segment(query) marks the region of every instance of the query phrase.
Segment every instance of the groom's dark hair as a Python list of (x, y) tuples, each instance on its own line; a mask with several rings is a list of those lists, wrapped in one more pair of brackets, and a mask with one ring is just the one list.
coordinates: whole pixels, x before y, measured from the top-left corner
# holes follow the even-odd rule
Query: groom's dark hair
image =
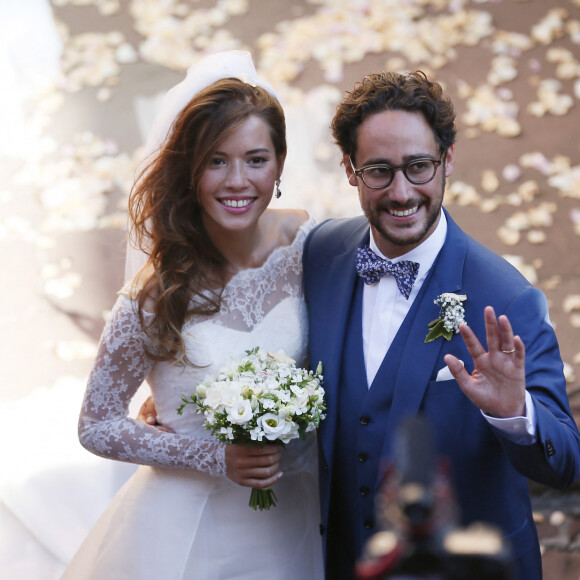
[(333, 137), (345, 156), (351, 156), (354, 162), (358, 126), (370, 115), (384, 111), (399, 110), (422, 113), (425, 119), (433, 131), (436, 141), (443, 153), (455, 142), (456, 131), (455, 124), (455, 110), (450, 98), (444, 94), (441, 84), (429, 79), (421, 70), (411, 73), (381, 72), (367, 75), (347, 94), (339, 105), (331, 125)]

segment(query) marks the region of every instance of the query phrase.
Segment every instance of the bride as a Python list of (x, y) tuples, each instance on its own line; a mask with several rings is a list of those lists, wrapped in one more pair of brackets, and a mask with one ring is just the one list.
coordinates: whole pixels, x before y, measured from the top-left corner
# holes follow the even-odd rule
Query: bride
[[(192, 393), (196, 385), (247, 350), (259, 345), (273, 352), (282, 350), (302, 367), (306, 361), (307, 325), (301, 278), (301, 247), (314, 222), (304, 211), (268, 209), (275, 188), (277, 197), (286, 153), (284, 112), (270, 87), (258, 79), (248, 53), (233, 51), (207, 57), (192, 67), (185, 80), (169, 92), (147, 147), (153, 153), (132, 191), (129, 206), (133, 237), (148, 259), (134, 279), (120, 293), (102, 337), (83, 403), (79, 428), (81, 443), (96, 455), (141, 465), (98, 520), (63, 575), (63, 579), (191, 579), (288, 580), (300, 577), (314, 580), (322, 577), (315, 442), (311, 439), (293, 442), (283, 449), (273, 445), (261, 448), (219, 444), (203, 426), (203, 416), (190, 412), (177, 415), (182, 395)], [(150, 386), (159, 421), (168, 428), (164, 431), (127, 417), (130, 400), (145, 379)], [(279, 504), (268, 511), (252, 511), (248, 506), (250, 488), (273, 487)]]

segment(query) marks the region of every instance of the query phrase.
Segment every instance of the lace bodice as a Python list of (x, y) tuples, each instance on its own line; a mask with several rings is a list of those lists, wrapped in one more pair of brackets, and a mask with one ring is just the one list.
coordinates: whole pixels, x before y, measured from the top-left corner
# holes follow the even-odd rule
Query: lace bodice
[[(146, 354), (147, 346), (151, 347), (139, 321), (136, 301), (125, 295), (119, 296), (103, 333), (94, 365), (90, 375), (79, 424), (79, 435), (82, 444), (95, 454), (114, 459), (152, 466), (194, 469), (216, 475), (225, 475), (225, 446), (214, 439), (203, 426), (203, 417), (187, 407), (181, 416), (176, 412), (183, 394), (189, 395), (201, 381), (218, 370), (232, 357), (241, 356), (246, 349), (261, 346), (273, 352), (282, 350), (302, 365), (306, 362), (307, 318), (302, 292), (302, 250), (304, 241), (313, 224), (312, 219), (302, 226), (291, 245), (276, 248), (260, 268), (244, 270), (235, 275), (224, 289), (220, 313), (209, 317), (193, 317), (187, 320), (182, 330), (188, 358), (197, 366), (152, 361)], [(129, 402), (145, 378), (149, 384), (160, 421), (175, 432), (166, 433), (128, 417)]]

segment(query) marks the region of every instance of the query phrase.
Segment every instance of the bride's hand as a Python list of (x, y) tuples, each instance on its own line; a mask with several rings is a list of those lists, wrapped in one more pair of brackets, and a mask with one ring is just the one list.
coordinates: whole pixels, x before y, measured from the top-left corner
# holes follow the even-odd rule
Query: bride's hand
[(150, 395), (142, 405), (136, 418), (139, 421), (155, 427), (160, 430), (166, 432), (170, 433), (174, 433), (174, 431), (158, 422), (157, 417), (157, 413), (155, 405), (151, 396)]
[(267, 445), (262, 448), (258, 446), (232, 445), (227, 445), (225, 455), (228, 478), (240, 485), (260, 489), (267, 489), (279, 480), (283, 474), (279, 470), (279, 463), (281, 459), (280, 447), (273, 445)]

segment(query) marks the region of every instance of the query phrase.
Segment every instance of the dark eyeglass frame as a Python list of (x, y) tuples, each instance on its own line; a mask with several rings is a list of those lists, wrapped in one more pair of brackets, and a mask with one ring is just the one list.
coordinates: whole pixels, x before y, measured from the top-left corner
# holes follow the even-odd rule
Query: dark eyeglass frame
[[(356, 176), (360, 177), (366, 186), (370, 189), (383, 189), (390, 186), (394, 178), (396, 171), (401, 170), (406, 178), (411, 184), (418, 185), (426, 184), (435, 178), (438, 168), (444, 161), (447, 151), (444, 151), (438, 160), (427, 157), (415, 159), (405, 164), (396, 165), (380, 164), (372, 164), (355, 169), (351, 156), (348, 157), (353, 171)], [(407, 173), (407, 170), (409, 166), (422, 161), (428, 161), (434, 164), (434, 169), (433, 174), (429, 179), (416, 181), (410, 178)], [(372, 186), (367, 183), (364, 177), (364, 172), (368, 169), (373, 169), (375, 168), (382, 168), (390, 170), (390, 179), (385, 185), (377, 186)]]

